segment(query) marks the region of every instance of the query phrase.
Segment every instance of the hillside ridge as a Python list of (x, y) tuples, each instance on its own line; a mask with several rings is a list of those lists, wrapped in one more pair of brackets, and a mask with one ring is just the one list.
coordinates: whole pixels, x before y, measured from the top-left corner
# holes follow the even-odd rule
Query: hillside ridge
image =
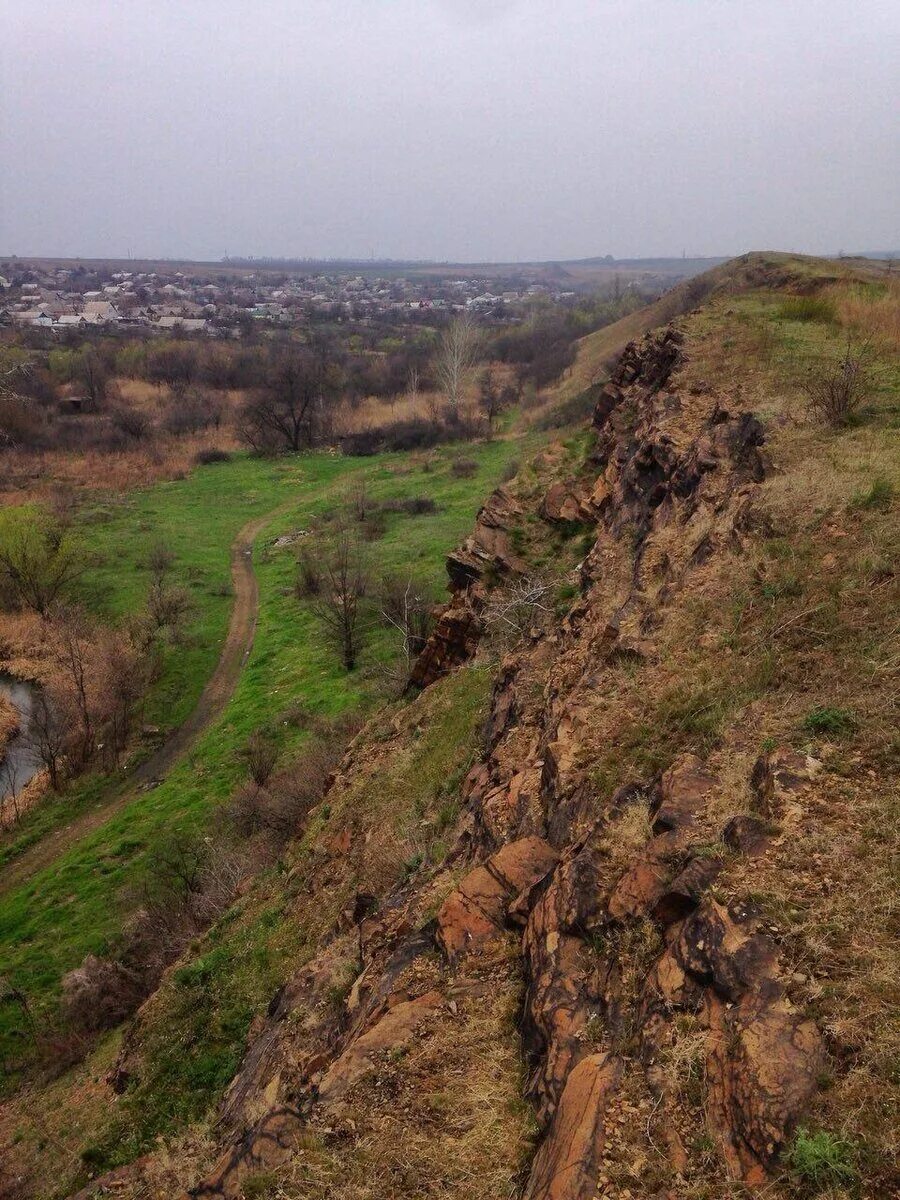
[[(698, 1200), (760, 1189), (769, 1196), (887, 1195), (900, 1180), (890, 1154), (890, 960), (891, 663), (896, 652), (894, 483), (875, 484), (896, 468), (895, 352), (879, 349), (868, 415), (842, 432), (817, 429), (798, 411), (797, 363), (811, 371), (846, 340), (845, 327), (785, 300), (841, 286), (849, 267), (752, 254), (709, 275), (640, 317), (657, 327), (626, 344), (608, 377), (590, 384), (591, 426), (544, 451), (485, 501), (470, 535), (447, 559), (450, 596), (414, 669), (410, 688), (359, 732), (276, 874), (259, 881), (167, 975), (124, 1034), (80, 1078), (95, 1112), (116, 1111), (88, 1161), (121, 1163), (70, 1195), (209, 1197), (519, 1196), (531, 1200), (645, 1196)], [(197, 1006), (223, 1010), (217, 964), (238, 953), (263, 954), (271, 943), (295, 965), (251, 1031), (213, 1116), (194, 1126), (139, 1126), (138, 1106), (162, 1101), (175, 1053), (195, 1057)]]

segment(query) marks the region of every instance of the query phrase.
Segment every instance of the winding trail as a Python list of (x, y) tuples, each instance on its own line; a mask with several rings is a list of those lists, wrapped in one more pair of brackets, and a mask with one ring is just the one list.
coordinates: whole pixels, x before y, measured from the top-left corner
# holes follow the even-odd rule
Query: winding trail
[(224, 709), (232, 695), (252, 648), (259, 608), (259, 591), (252, 560), (253, 544), (262, 529), (294, 502), (289, 502), (249, 522), (240, 530), (231, 547), (231, 576), (234, 593), (234, 602), (227, 634), (218, 662), (191, 714), (153, 753), (133, 770), (110, 797), (40, 840), (0, 870), (0, 894), (10, 891), (47, 866), (74, 843), (100, 827), (131, 800), (137, 788), (160, 781), (190, 748), (199, 736)]

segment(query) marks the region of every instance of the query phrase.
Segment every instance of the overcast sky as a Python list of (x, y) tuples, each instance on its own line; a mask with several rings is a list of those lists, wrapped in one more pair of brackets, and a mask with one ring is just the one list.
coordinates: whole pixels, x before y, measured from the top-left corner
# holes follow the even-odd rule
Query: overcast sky
[(0, 254), (218, 258), (227, 254), (405, 257), (476, 260), (737, 253), (754, 247), (826, 252), (898, 247), (900, 235), (900, 3), (896, 0), (256, 0), (0, 0)]

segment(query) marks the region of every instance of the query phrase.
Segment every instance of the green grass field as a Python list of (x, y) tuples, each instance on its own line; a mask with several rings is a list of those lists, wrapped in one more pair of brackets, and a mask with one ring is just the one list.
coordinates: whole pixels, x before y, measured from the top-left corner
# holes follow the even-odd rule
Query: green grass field
[[(431, 581), (438, 596), (445, 583), (443, 557), (469, 529), (477, 509), (511, 459), (527, 448), (520, 442), (498, 441), (459, 450), (450, 447), (430, 457), (430, 470), (403, 454), (359, 460), (321, 454), (270, 462), (246, 458), (196, 471), (186, 480), (163, 484), (92, 510), (84, 531), (94, 563), (84, 582), (84, 599), (113, 619), (140, 608), (147, 590), (146, 553), (152, 542), (164, 537), (176, 554), (175, 576), (189, 585), (197, 608), (189, 632), (191, 645), (171, 651), (159, 687), (148, 703), (147, 717), (170, 726), (187, 716), (215, 664), (229, 622), (229, 547), (237, 531), (251, 518), (278, 508), (278, 514), (256, 542), (255, 561), (260, 589), (260, 613), (252, 654), (226, 710), (157, 788), (131, 796), (100, 829), (65, 849), (51, 866), (0, 898), (0, 955), (8, 980), (25, 991), (37, 1008), (54, 1004), (61, 975), (90, 952), (101, 952), (120, 928), (124, 913), (123, 892), (138, 876), (149, 848), (175, 831), (196, 829), (243, 776), (240, 754), (251, 731), (263, 725), (281, 738), (285, 755), (304, 735), (284, 718), (298, 702), (316, 714), (329, 715), (367, 703), (378, 694), (382, 676), (377, 666), (392, 654), (389, 631), (373, 628), (357, 670), (348, 676), (324, 640), (317, 616), (292, 593), (297, 548), (274, 549), (277, 535), (306, 528), (341, 505), (350, 481), (363, 477), (374, 499), (428, 496), (438, 505), (436, 513), (418, 515), (388, 514), (386, 532), (368, 547), (373, 571), (403, 571)], [(0, 1008), (0, 1061), (15, 1062), (22, 1034), (22, 1016), (13, 1005)], [(53, 803), (19, 836), (32, 840), (71, 816), (65, 800)], [(108, 782), (93, 780), (75, 798), (75, 805), (103, 799)], [(473, 476), (458, 479), (450, 465), (462, 453), (478, 465)]]

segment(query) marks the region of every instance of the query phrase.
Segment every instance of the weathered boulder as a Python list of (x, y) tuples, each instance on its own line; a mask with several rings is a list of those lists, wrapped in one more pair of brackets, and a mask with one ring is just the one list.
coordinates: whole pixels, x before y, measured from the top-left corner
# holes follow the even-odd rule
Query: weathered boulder
[(659, 787), (658, 796), (652, 810), (654, 832), (662, 832), (692, 826), (697, 816), (705, 811), (706, 804), (718, 785), (718, 780), (695, 754), (681, 756), (663, 775)]
[(548, 488), (541, 505), (541, 517), (550, 522), (578, 522), (585, 518), (583, 488), (575, 481), (556, 481)]
[(482, 865), (473, 869), (443, 904), (437, 918), (437, 940), (451, 961), (486, 948), (497, 940), (505, 924), (508, 905), (514, 898), (546, 875), (556, 863), (558, 855), (543, 839), (531, 836), (506, 845)]
[(524, 563), (511, 551), (509, 533), (523, 516), (522, 507), (504, 487), (495, 490), (477, 515), (474, 531), (462, 544), (448, 556), (446, 564), (451, 588), (454, 592), (461, 592), (481, 581), (488, 571), (499, 574), (524, 570)]
[(811, 784), (821, 769), (821, 764), (815, 758), (784, 745), (761, 756), (754, 765), (751, 780), (755, 811), (766, 817), (776, 818), (782, 815), (790, 797), (795, 797)]
[(463, 599), (442, 611), (433, 630), (412, 667), (409, 682), (410, 687), (424, 688), (471, 658), (475, 653), (482, 630), (481, 622), (473, 606)]

